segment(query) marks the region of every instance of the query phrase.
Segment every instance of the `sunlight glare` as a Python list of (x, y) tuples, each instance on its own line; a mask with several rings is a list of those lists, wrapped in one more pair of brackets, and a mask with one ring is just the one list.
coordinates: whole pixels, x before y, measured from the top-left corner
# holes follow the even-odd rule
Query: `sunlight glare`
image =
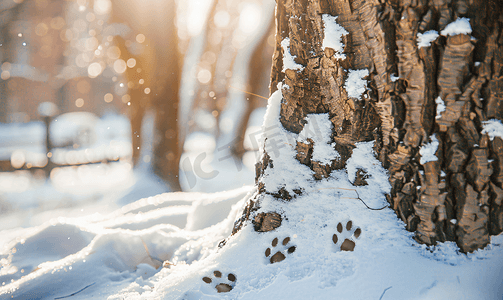
[(110, 0), (95, 0), (94, 6), (94, 10), (96, 14), (101, 15), (105, 15), (111, 12), (112, 4)]
[(239, 19), (239, 29), (246, 34), (250, 34), (254, 32), (258, 27), (261, 21), (261, 16), (262, 14), (259, 5), (252, 3), (247, 3), (241, 11)]
[(230, 16), (228, 12), (224, 10), (219, 10), (221, 11), (216, 12), (214, 16), (214, 23), (217, 27), (222, 28), (226, 27), (229, 24), (230, 20)]

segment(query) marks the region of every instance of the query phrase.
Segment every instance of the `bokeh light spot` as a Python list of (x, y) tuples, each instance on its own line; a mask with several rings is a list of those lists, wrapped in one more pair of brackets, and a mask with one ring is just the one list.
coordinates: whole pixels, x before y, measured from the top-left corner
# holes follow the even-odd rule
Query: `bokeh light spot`
[(84, 99), (80, 98), (78, 98), (75, 102), (75, 106), (79, 108), (83, 106), (84, 104)]
[(36, 35), (41, 36), (45, 36), (48, 32), (49, 28), (46, 24), (42, 22), (42, 23), (37, 24), (36, 28), (35, 26), (35, 31)]
[(214, 23), (217, 27), (222, 28), (226, 27), (229, 24), (230, 20), (230, 16), (228, 12), (224, 10), (219, 10), (221, 11), (216, 12), (214, 16)]
[(136, 37), (136, 41), (139, 43), (143, 43), (145, 41), (145, 37), (144, 35), (140, 33), (140, 35), (139, 33)]
[(8, 80), (10, 77), (10, 72), (8, 71), (2, 71), (0, 76), (2, 80)]
[(206, 69), (203, 69), (198, 72), (197, 77), (198, 81), (203, 84), (206, 84), (211, 80), (212, 76), (211, 72), (210, 71)]
[(66, 23), (64, 19), (65, 18), (59, 17), (54, 17), (56, 18), (52, 18), (50, 22), (50, 25), (52, 29), (58, 30), (62, 29), (65, 25)]
[(130, 69), (131, 68), (135, 67), (136, 63), (136, 60), (134, 58), (130, 58), (129, 60), (128, 58), (127, 65)]
[(128, 103), (131, 99), (130, 95), (126, 94), (122, 96), (121, 101), (124, 103)]
[(120, 49), (116, 46), (112, 46), (107, 49), (107, 56), (111, 59), (117, 59), (119, 58), (121, 53)]
[(94, 78), (100, 75), (102, 71), (102, 67), (101, 66), (98, 62), (93, 62), (95, 63), (90, 64), (88, 68), (88, 73), (89, 77)]
[(106, 95), (105, 93), (104, 100), (105, 102), (109, 103), (113, 101), (113, 95), (111, 93), (107, 93)]
[(119, 74), (125, 73), (127, 66), (125, 61), (121, 59), (117, 59), (114, 63), (114, 71)]
[(111, 12), (112, 4), (110, 0), (95, 0), (94, 6), (94, 10), (96, 14), (101, 15), (105, 15)]

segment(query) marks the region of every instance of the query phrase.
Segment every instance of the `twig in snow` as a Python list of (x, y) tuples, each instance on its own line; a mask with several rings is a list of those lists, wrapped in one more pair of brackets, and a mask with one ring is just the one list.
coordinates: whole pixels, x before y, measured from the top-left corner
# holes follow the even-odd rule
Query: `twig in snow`
[(391, 286), (387, 288), (386, 288), (381, 295), (379, 299), (379, 300), (383, 300), (382, 299), (386, 291), (392, 288), (392, 286)]
[(145, 249), (147, 254), (152, 260), (156, 260), (160, 262), (162, 266), (163, 263), (163, 260), (161, 260), (157, 258), (152, 256), (149, 252), (148, 248), (146, 244), (140, 236), (140, 239)]
[(95, 284), (96, 282), (93, 283), (86, 286), (80, 290), (69, 295), (55, 298), (53, 299), (55, 300), (59, 299), (68, 298), (77, 294), (81, 292), (91, 286)]
[[(368, 209), (373, 210), (382, 210), (390, 206), (387, 205), (381, 208), (372, 208), (367, 205), (364, 201), (364, 200), (360, 198), (359, 194), (356, 189), (338, 188), (321, 188), (324, 189), (338, 189), (354, 191), (357, 195), (357, 198), (349, 197), (342, 197), (340, 198), (349, 199), (356, 199), (361, 201)], [(317, 189), (320, 190), (322, 189)]]

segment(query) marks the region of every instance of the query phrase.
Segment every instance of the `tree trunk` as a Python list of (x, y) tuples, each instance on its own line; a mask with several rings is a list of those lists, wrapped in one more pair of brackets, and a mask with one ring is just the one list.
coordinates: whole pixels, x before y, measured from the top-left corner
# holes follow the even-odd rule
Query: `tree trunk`
[[(357, 142), (374, 140), (375, 153), (388, 171), (392, 190), (387, 197), (390, 205), (419, 242), (430, 245), (445, 241), (455, 241), (463, 252), (470, 252), (489, 244), (489, 234), (499, 234), (503, 228), (503, 146), (502, 131), (491, 134), (491, 126), (501, 129), (503, 88), (503, 37), (501, 32), (503, 3), (497, 0), (409, 1), (322, 0), (302, 1), (278, 0), (276, 11), (276, 45), (271, 76), (271, 95), (280, 86), (282, 95), (280, 121), (286, 131), (298, 134), (304, 129), (309, 114), (327, 114), (333, 126), (329, 139), (339, 156), (327, 163), (313, 159), (314, 141), (296, 142), (296, 159), (311, 169), (318, 180), (329, 176), (331, 171), (344, 168)], [(269, 231), (281, 225), (281, 216), (277, 212), (257, 213), (264, 195), (270, 194), (279, 199), (288, 200), (305, 191), (267, 185), (264, 174), (276, 165), (266, 144), (261, 162), (257, 164), (257, 183), (260, 191), (248, 204), (234, 228), (235, 233), (250, 219), (256, 231)], [(365, 173), (360, 170), (360, 183), (365, 185)]]
[(181, 146), (179, 143), (178, 110), (179, 102), (179, 93), (181, 78), (181, 74), (180, 57), (178, 49), (178, 36), (176, 27), (174, 22), (176, 9), (175, 1), (169, 1), (170, 3), (163, 13), (161, 19), (157, 22), (164, 22), (167, 27), (164, 36), (157, 36), (156, 39), (160, 39), (159, 51), (157, 51), (156, 72), (157, 77), (153, 79), (154, 94), (152, 99), (155, 112), (153, 163), (154, 172), (163, 179), (170, 184), (173, 191), (181, 191), (179, 180), (179, 164), (181, 153)]
[[(124, 73), (128, 84), (130, 99), (129, 103), (132, 134), (133, 156), (133, 164), (138, 165), (142, 141), (141, 132), (142, 121), (146, 111), (151, 106), (155, 112), (154, 139), (152, 163), (153, 171), (166, 182), (170, 185), (172, 191), (181, 191), (179, 180), (179, 163), (181, 152), (179, 141), (178, 111), (181, 74), (180, 57), (178, 49), (178, 38), (175, 20), (176, 5), (174, 0), (158, 2), (155, 6), (147, 6), (140, 2), (128, 1), (126, 6), (123, 1), (113, 1), (112, 6), (112, 11), (110, 23), (121, 23), (127, 25), (131, 30), (130, 35), (126, 38), (119, 36), (115, 37), (115, 43), (121, 54), (121, 58), (129, 64)], [(131, 65), (129, 59), (133, 59)]]

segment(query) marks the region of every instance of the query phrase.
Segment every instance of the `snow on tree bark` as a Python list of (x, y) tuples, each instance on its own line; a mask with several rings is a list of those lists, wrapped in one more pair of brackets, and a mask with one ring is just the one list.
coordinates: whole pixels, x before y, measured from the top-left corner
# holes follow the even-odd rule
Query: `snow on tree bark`
[[(333, 126), (330, 139), (340, 156), (325, 165), (313, 159), (314, 140), (296, 141), (296, 160), (312, 169), (314, 178), (328, 177), (331, 171), (343, 168), (357, 142), (375, 140), (375, 153), (388, 170), (392, 188), (388, 200), (409, 231), (415, 232), (416, 241), (430, 245), (445, 241), (456, 241), (462, 252), (470, 252), (489, 244), (489, 234), (499, 234), (503, 228), (502, 190), (503, 186), (503, 130), (491, 138), (485, 131), (489, 119), (499, 123), (503, 117), (501, 106), (503, 91), (503, 52), (502, 17), (503, 3), (494, 0), (454, 1), (394, 1), (332, 0), (294, 1), (277, 1), (276, 15), (277, 29), (270, 88), (272, 94), (280, 82), (282, 96), (280, 120), (285, 130), (299, 134), (306, 125), (308, 114), (328, 113)], [(274, 158), (266, 149), (257, 167), (257, 181), (259, 192), (246, 208), (246, 213), (235, 225), (234, 233), (249, 219), (253, 219), (260, 204), (261, 194), (270, 194), (280, 199), (288, 200), (303, 192), (302, 188), (292, 193), (287, 189), (270, 190), (262, 178), (269, 168), (275, 168)], [(323, 20), (333, 18), (348, 34), (342, 34), (343, 51), (322, 47), (327, 27)], [(366, 91), (356, 97), (346, 87), (350, 75), (356, 70), (368, 70)], [(293, 58), (293, 63), (284, 58)], [(290, 43), (285, 47), (286, 38)]]

